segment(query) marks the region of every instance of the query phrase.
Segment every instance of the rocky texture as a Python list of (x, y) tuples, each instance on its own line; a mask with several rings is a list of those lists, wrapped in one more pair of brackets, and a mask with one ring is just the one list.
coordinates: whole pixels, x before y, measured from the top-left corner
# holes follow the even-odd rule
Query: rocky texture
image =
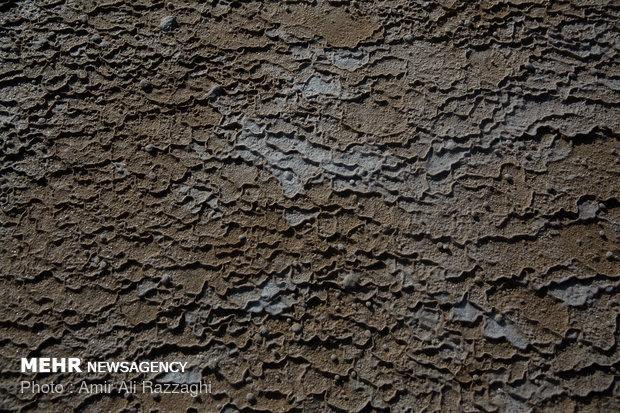
[[(314, 2), (23, 2), (1, 5), (0, 64), (1, 194), (0, 235), (2, 410), (21, 411), (287, 411), (612, 411), (620, 409), (618, 328), (620, 93), (618, 7), (617, 2), (468, 1)], [(212, 383), (213, 395), (197, 398), (186, 396), (19, 395), (11, 387), (19, 377), (19, 357), (63, 355), (100, 360), (185, 360), (194, 367), (180, 381), (204, 379)], [(76, 376), (57, 374), (32, 378), (60, 383), (74, 383)]]

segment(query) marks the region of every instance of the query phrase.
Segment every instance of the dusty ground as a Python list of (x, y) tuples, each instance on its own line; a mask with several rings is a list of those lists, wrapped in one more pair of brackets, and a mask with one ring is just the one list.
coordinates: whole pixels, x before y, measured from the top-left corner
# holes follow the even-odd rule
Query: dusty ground
[[(619, 411), (620, 401), (618, 329), (620, 120), (619, 5), (612, 1), (514, 1), (267, 2), (25, 1), (0, 5), (0, 128), (1, 132), (0, 211), (0, 411), (312, 411)], [(72, 356), (92, 360), (184, 360), (192, 365), (191, 373), (174, 380), (212, 382), (212, 395), (193, 398), (187, 395), (19, 395), (13, 385), (23, 379), (70, 384), (85, 377), (70, 374), (20, 375), (19, 357)]]

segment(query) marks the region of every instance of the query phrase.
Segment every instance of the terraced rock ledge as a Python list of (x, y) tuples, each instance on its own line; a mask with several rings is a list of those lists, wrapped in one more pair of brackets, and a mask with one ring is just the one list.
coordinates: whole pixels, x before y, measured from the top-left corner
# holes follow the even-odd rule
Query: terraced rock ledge
[[(618, 326), (620, 277), (620, 4), (612, 1), (211, 1), (39, 1), (4, 2), (0, 13), (0, 411), (185, 412), (242, 411), (433, 412), (610, 412), (620, 410)], [(22, 394), (14, 387), (21, 379), (72, 385), (84, 379), (116, 381), (120, 375), (21, 374), (20, 357), (79, 357), (85, 360), (174, 361), (189, 363), (187, 372), (150, 375), (127, 373), (123, 379), (180, 384), (210, 382), (212, 394)]]

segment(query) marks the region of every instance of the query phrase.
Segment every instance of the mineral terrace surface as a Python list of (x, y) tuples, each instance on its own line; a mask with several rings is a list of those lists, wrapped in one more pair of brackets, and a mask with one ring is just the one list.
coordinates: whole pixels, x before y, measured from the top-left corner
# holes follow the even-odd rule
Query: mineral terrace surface
[[(614, 1), (221, 1), (39, 1), (3, 2), (0, 6), (0, 318), (0, 411), (186, 412), (209, 411), (394, 411), (619, 411), (620, 405), (618, 326), (620, 259), (620, 140), (620, 5)], [(75, 373), (21, 374), (20, 357), (62, 357), (90, 360), (180, 361), (192, 366), (185, 373), (151, 377), (128, 375), (126, 379), (212, 384), (212, 394), (30, 394), (15, 390), (20, 379), (69, 385), (86, 378)], [(113, 374), (86, 379), (114, 381)]]

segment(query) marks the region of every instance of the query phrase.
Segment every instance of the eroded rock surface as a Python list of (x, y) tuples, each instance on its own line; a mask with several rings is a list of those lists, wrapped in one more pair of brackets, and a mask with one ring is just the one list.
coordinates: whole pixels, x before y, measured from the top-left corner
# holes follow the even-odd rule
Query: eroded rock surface
[[(618, 329), (620, 120), (619, 9), (617, 2), (426, 1), (138, 2), (10, 2), (0, 6), (0, 126), (2, 137), (0, 188), (1, 370), (0, 409), (10, 411), (397, 411), (619, 411), (620, 399)], [(214, 392), (208, 396), (34, 395), (15, 392), (20, 357), (71, 356), (92, 360), (181, 360), (192, 366), (185, 374), (159, 377), (174, 382), (210, 381)], [(70, 384), (79, 378), (60, 373), (27, 378)]]

